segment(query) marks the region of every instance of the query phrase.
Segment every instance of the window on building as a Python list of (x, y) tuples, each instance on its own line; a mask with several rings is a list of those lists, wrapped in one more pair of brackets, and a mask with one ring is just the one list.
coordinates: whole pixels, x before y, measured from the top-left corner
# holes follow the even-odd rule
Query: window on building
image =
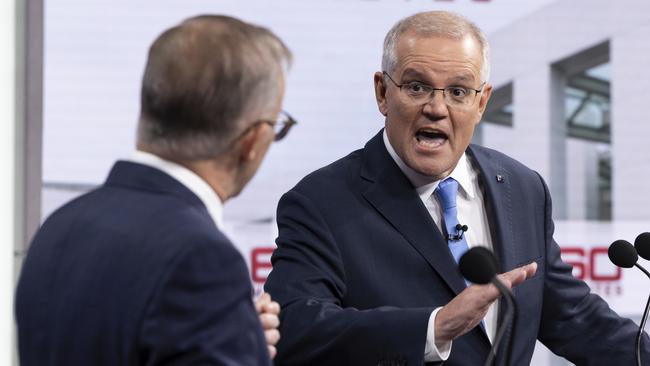
[(564, 116), (567, 137), (566, 184), (571, 187), (571, 194), (566, 197), (571, 201), (567, 206), (568, 218), (577, 219), (611, 220), (612, 216), (611, 126), (611, 97), (610, 93), (611, 81), (609, 42), (604, 42), (581, 51), (552, 65), (561, 77), (560, 94), (563, 90), (563, 111), (558, 116)]
[(610, 143), (610, 63), (606, 62), (583, 71), (577, 74), (568, 77), (565, 90), (565, 106), (567, 129), (569, 137)]
[(483, 120), (488, 123), (492, 123), (507, 126), (513, 126), (513, 83), (509, 83), (493, 90), (492, 94), (484, 115)]

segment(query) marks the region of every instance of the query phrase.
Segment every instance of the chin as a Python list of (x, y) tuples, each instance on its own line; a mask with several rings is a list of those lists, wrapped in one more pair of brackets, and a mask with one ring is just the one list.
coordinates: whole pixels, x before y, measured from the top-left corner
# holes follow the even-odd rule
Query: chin
[(449, 160), (439, 156), (418, 156), (414, 159), (409, 159), (409, 161), (405, 161), (406, 164), (414, 170), (419, 173), (426, 176), (436, 178), (447, 173), (452, 171), (453, 169), (450, 164), (443, 163)]
[(451, 170), (436, 166), (432, 166), (431, 164), (420, 164), (413, 166), (411, 166), (415, 171), (422, 175), (436, 179), (444, 178)]

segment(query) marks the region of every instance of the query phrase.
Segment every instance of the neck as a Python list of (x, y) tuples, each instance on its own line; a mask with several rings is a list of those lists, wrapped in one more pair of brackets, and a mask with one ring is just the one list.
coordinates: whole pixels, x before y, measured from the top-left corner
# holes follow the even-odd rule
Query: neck
[(231, 174), (229, 174), (226, 170), (221, 168), (217, 162), (210, 160), (202, 160), (200, 161), (174, 161), (178, 164), (183, 166), (197, 174), (200, 177), (211, 187), (223, 202), (225, 202), (237, 194), (237, 190)]
[(146, 146), (138, 145), (138, 150), (154, 154), (163, 159), (176, 163), (190, 170), (196, 174), (210, 186), (222, 202), (225, 202), (229, 199), (237, 195), (238, 191), (236, 183), (233, 176), (222, 162), (217, 159), (195, 160), (184, 160), (169, 156), (164, 156), (146, 148)]

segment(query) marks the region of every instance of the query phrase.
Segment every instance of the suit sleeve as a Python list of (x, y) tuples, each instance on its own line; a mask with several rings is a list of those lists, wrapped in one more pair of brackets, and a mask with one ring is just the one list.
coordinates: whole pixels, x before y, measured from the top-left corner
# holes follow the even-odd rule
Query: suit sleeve
[[(635, 341), (638, 328), (631, 320), (623, 318), (616, 314), (600, 296), (591, 293), (587, 284), (572, 276), (572, 268), (560, 258), (560, 248), (553, 238), (554, 226), (551, 216), (551, 201), (548, 189), (542, 181), (544, 187), (546, 216), (545, 220), (546, 252), (546, 273), (544, 287), (544, 301), (539, 336), (539, 340), (555, 353), (578, 365), (635, 365)], [(650, 361), (650, 340), (644, 333), (642, 358)]]
[(278, 220), (279, 236), (277, 240), (278, 247), (272, 257), (273, 269), (266, 283), (266, 290), (282, 305), (280, 332), (281, 336), (275, 361), (276, 365), (423, 365), (428, 320), (433, 308), (404, 309), (392, 307), (384, 307), (360, 310), (345, 305), (346, 289), (345, 266), (338, 249), (335, 237), (321, 213), (307, 197), (294, 190), (282, 196), (278, 209)]
[(245, 264), (241, 256), (229, 242), (198, 241), (188, 240), (188, 249), (171, 263), (168, 273), (162, 280), (150, 303), (141, 328), (142, 360), (147, 365), (271, 365), (258, 317), (252, 302), (252, 292)]

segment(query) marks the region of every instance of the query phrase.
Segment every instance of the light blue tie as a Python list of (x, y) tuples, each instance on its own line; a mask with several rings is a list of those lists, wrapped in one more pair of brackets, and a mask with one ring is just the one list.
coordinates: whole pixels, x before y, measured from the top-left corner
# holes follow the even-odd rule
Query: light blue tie
[(456, 199), (458, 188), (458, 182), (452, 178), (448, 178), (440, 182), (434, 193), (443, 209), (443, 223), (446, 231), (445, 234), (450, 251), (457, 263), (461, 257), (468, 249), (468, 245), (465, 238), (463, 230), (458, 228), (459, 222), (457, 215), (457, 210)]
[[(443, 222), (446, 232), (445, 233), (449, 248), (456, 262), (458, 263), (463, 254), (468, 250), (468, 245), (464, 235), (464, 231), (456, 228), (460, 224), (457, 215), (457, 210), (456, 199), (458, 188), (458, 182), (452, 178), (448, 178), (440, 182), (434, 193), (443, 209)], [(480, 324), (484, 331), (486, 330), (485, 320), (483, 319)], [(470, 286), (471, 282), (465, 280), (466, 286)]]

